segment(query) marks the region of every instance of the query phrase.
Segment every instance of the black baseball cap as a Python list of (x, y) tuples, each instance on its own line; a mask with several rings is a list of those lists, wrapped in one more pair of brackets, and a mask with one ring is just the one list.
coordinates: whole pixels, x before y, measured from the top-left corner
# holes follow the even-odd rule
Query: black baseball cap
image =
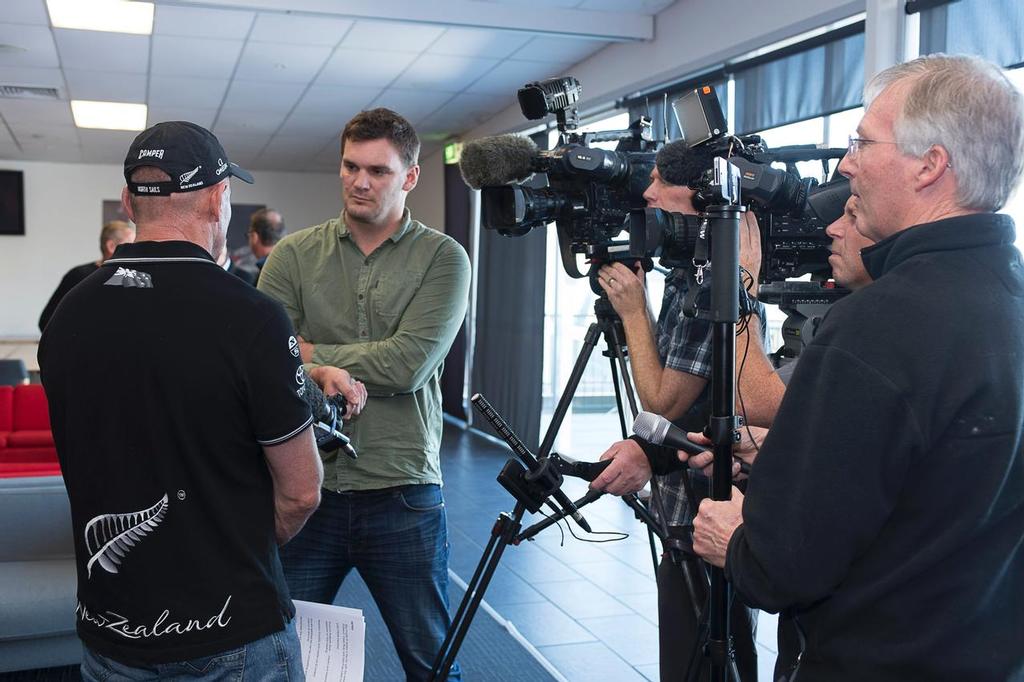
[[(130, 192), (137, 195), (150, 196), (164, 196), (177, 192), (186, 192), (200, 190), (214, 185), (228, 176), (234, 176), (252, 185), (254, 179), (249, 172), (230, 162), (221, 144), (211, 132), (194, 123), (182, 121), (161, 122), (140, 133), (131, 144), (124, 162), (124, 176)], [(135, 183), (130, 178), (135, 168), (150, 166), (158, 168), (171, 176), (171, 181)]]

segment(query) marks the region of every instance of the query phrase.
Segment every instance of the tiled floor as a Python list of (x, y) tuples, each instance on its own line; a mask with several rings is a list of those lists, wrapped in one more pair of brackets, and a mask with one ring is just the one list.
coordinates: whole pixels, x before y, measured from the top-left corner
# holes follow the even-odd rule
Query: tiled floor
[[(616, 497), (602, 498), (581, 510), (595, 531), (629, 533), (628, 537), (618, 542), (595, 543), (581, 542), (553, 527), (542, 532), (532, 541), (507, 548), (484, 597), (488, 604), (522, 633), (570, 682), (634, 681), (658, 680), (657, 594), (650, 548), (645, 528), (634, 517), (632, 511)], [(514, 499), (495, 480), (506, 459), (512, 456), (508, 449), (470, 432), (446, 424), (442, 459), (452, 555), (450, 568), (464, 581), (470, 581), (499, 512), (512, 510)], [(774, 659), (775, 619), (761, 613), (758, 631), (761, 680), (770, 680)], [(586, 493), (586, 483), (568, 478), (563, 488), (574, 500)], [(600, 452), (593, 453), (567, 452), (578, 459), (596, 459)], [(617, 419), (608, 415), (611, 434), (617, 429)]]

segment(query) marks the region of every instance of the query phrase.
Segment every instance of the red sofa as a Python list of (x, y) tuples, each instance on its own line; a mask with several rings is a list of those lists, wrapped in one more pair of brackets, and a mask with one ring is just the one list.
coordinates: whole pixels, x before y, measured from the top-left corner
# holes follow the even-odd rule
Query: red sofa
[(60, 475), (60, 471), (50, 425), (46, 397), (42, 385), (19, 385), (15, 386), (0, 386), (0, 477)]

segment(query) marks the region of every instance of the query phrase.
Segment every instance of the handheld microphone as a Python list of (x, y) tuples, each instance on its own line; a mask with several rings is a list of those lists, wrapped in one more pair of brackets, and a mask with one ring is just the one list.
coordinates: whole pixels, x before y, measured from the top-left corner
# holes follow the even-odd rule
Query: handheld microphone
[(459, 166), (464, 182), (473, 189), (492, 186), (498, 186), (526, 180), (536, 171), (535, 160), (538, 150), (536, 145), (529, 138), (510, 134), (505, 134), (466, 142), (462, 150)]
[[(648, 412), (640, 412), (634, 421), (633, 428), (635, 434), (644, 440), (657, 445), (664, 445), (685, 452), (690, 455), (696, 455), (708, 450), (708, 447), (695, 443), (687, 438), (686, 432), (673, 424), (665, 417)], [(739, 463), (741, 472), (750, 475), (750, 464), (734, 456), (734, 461)]]
[(348, 456), (353, 459), (357, 458), (357, 453), (351, 445), (349, 438), (342, 433), (339, 426), (347, 409), (347, 402), (341, 394), (335, 396), (327, 397), (316, 383), (304, 369), (301, 370), (305, 383), (298, 393), (310, 408), (314, 419), (315, 436), (318, 447), (323, 450), (329, 452), (339, 448)]
[(658, 445), (663, 445), (684, 451), (691, 455), (700, 454), (709, 448), (693, 442), (688, 439), (685, 431), (673, 424), (663, 416), (644, 411), (639, 413), (633, 422), (633, 430), (635, 434), (646, 441)]

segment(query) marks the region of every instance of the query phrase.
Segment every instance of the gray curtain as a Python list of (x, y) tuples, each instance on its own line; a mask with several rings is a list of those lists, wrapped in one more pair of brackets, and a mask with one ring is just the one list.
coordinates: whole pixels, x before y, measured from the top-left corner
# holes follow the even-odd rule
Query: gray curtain
[(1024, 4), (1019, 0), (961, 0), (923, 10), (920, 17), (920, 50), (922, 54), (941, 52), (952, 54), (963, 53), (981, 56), (1004, 67), (1021, 66), (1024, 61)]
[(832, 41), (745, 68), (739, 68), (734, 72), (736, 120), (733, 127), (738, 134), (754, 133), (790, 123), (830, 114), (860, 105), (864, 86), (864, 35), (862, 31)]
[[(535, 229), (523, 237), (503, 237), (495, 231), (481, 228), (479, 237), (475, 339), (470, 383), (471, 393), (481, 393), (504, 418), (527, 447), (535, 452), (538, 446), (542, 393), (546, 251), (545, 228)], [(471, 416), (474, 427), (492, 432), (486, 421), (476, 413)], [(546, 148), (546, 132), (533, 137), (539, 148)]]

